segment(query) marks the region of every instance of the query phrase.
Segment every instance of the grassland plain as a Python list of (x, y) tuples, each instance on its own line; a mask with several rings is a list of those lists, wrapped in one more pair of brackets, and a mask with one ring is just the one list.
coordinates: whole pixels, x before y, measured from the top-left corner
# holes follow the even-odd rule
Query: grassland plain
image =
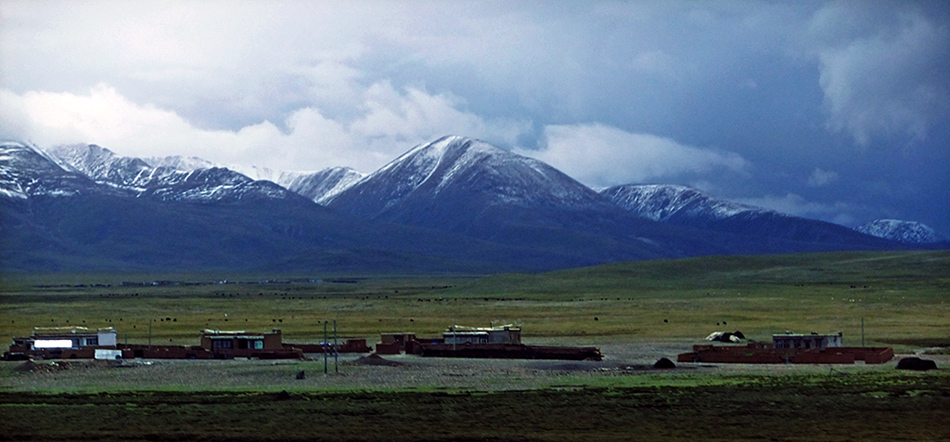
[[(528, 342), (599, 346), (608, 357), (602, 362), (438, 360), (401, 356), (390, 358), (404, 366), (366, 367), (346, 358), (339, 374), (322, 375), (322, 360), (285, 362), (255, 361), (163, 361), (119, 367), (80, 364), (39, 371), (20, 371), (16, 362), (0, 363), (0, 439), (63, 440), (811, 440), (950, 440), (950, 371), (905, 374), (885, 366), (706, 366), (686, 364), (671, 372), (648, 369), (658, 356), (673, 357), (714, 330), (742, 330), (749, 338), (767, 340), (771, 333), (785, 331), (843, 331), (848, 345), (859, 345), (863, 317), (868, 345), (891, 345), (904, 354), (950, 347), (950, 252), (903, 252), (707, 258), (620, 264), (535, 275), (466, 276), (182, 275), (3, 275), (0, 281), (0, 337), (6, 341), (39, 325), (113, 326), (123, 342), (152, 342), (194, 345), (201, 328), (264, 330), (282, 328), (286, 341), (307, 342), (322, 340), (323, 322), (337, 320), (342, 336), (375, 339), (383, 331), (410, 331), (433, 336), (453, 322), (466, 325), (521, 323)], [(198, 285), (139, 285), (154, 281), (202, 282)], [(946, 355), (936, 355), (942, 368), (950, 361)], [(309, 374), (304, 381), (292, 376), (300, 370)]]
[[(716, 330), (739, 330), (754, 339), (768, 339), (771, 333), (786, 331), (843, 331), (847, 344), (859, 344), (863, 317), (867, 344), (894, 344), (899, 351), (930, 344), (946, 344), (950, 305), (950, 252), (846, 253), (746, 257), (720, 257), (627, 263), (530, 275), (402, 277), (327, 277), (323, 275), (39, 275), (4, 275), (0, 281), (0, 340), (28, 334), (33, 326), (115, 326), (121, 341), (162, 343), (194, 345), (200, 329), (284, 330), (285, 340), (312, 342), (322, 338), (324, 321), (337, 321), (341, 335), (375, 340), (380, 332), (411, 331), (421, 335), (436, 335), (449, 324), (478, 325), (521, 323), (527, 338), (615, 336), (647, 341), (662, 338), (697, 340)], [(200, 285), (135, 285), (163, 281), (204, 282)]]
[(947, 440), (950, 435), (950, 377), (944, 375), (871, 372), (846, 376), (816, 375), (742, 376), (723, 382), (698, 382), (692, 385), (602, 386), (555, 387), (521, 391), (484, 392), (465, 390), (436, 391), (382, 390), (340, 392), (186, 391), (135, 391), (65, 394), (0, 392), (0, 418), (4, 429), (0, 437), (7, 440), (345, 440), (374, 441), (449, 440), (598, 441), (629, 440), (736, 440), (823, 441), (882, 440), (894, 441)]

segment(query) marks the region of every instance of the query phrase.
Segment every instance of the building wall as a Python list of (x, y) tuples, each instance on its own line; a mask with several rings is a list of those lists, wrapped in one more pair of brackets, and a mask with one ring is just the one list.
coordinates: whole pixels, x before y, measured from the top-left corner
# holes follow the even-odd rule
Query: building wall
[(117, 343), (117, 334), (115, 330), (99, 330), (98, 333), (98, 346), (115, 346)]
[(832, 335), (825, 335), (811, 334), (807, 335), (795, 334), (789, 334), (787, 335), (773, 335), (773, 346), (778, 349), (809, 348), (817, 348), (822, 349), (832, 347), (842, 347), (842, 334)]
[(264, 333), (264, 349), (273, 350), (277, 350), (282, 348), (282, 334), (280, 330), (275, 330), (271, 333)]
[(447, 332), (443, 334), (444, 342), (447, 344), (464, 344), (468, 343), (477, 344), (482, 344), (489, 343), (490, 334), (485, 332)]
[[(200, 340), (200, 346), (204, 349), (216, 351), (245, 350), (283, 350), (281, 330), (275, 330), (271, 333), (231, 333), (227, 332), (217, 333), (202, 333)], [(254, 344), (255, 341), (261, 341), (262, 345), (258, 349)]]

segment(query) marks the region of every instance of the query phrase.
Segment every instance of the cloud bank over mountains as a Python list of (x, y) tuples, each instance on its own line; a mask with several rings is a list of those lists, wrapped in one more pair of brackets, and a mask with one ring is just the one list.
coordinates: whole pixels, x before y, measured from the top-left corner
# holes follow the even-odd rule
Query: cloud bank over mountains
[(447, 134), (469, 135), (542, 160), (595, 187), (637, 182), (678, 182), (783, 211), (856, 224), (882, 217), (920, 220), (943, 232), (950, 232), (950, 148), (950, 5), (940, 1), (826, 2), (565, 2), (513, 4), (500, 2), (377, 2), (354, 4), (296, 1), (272, 2), (114, 2), (10, 0), (0, 7), (0, 137), (44, 144), (95, 142), (125, 156), (197, 156), (217, 162), (300, 171), (345, 165), (369, 173), (413, 146)]

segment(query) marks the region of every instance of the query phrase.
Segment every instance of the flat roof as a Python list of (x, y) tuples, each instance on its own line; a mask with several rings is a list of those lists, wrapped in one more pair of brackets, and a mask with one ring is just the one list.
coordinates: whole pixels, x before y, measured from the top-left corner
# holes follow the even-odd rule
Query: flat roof
[(207, 337), (214, 340), (215, 339), (221, 340), (232, 339), (264, 339), (264, 335), (241, 335), (225, 334), (220, 335), (208, 335)]
[(454, 325), (447, 327), (447, 331), (457, 331), (461, 332), (468, 331), (489, 332), (494, 331), (519, 331), (522, 329), (520, 327), (510, 324), (505, 325), (501, 325), (489, 327), (474, 327), (466, 326)]
[(94, 329), (80, 326), (74, 326), (70, 327), (33, 327), (33, 336), (40, 336), (63, 335), (67, 334), (72, 335), (80, 335), (85, 334), (94, 335), (103, 332), (115, 332), (115, 329), (110, 327), (106, 328), (98, 328)]

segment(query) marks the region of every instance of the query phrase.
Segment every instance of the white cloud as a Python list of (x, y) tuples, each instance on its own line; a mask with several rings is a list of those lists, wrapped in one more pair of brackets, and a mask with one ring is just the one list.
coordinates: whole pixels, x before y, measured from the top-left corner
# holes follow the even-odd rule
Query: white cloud
[(410, 88), (403, 94), (387, 83), (376, 83), (365, 92), (364, 115), (350, 125), (351, 131), (362, 138), (371, 139), (383, 138), (416, 144), (428, 141), (437, 136), (447, 134), (476, 135), (481, 138), (511, 143), (522, 133), (528, 130), (528, 123), (503, 120), (487, 120), (471, 113), (459, 110), (464, 104), (458, 99), (447, 94), (432, 95), (420, 89)]
[(688, 174), (703, 174), (723, 170), (741, 174), (749, 165), (742, 157), (735, 153), (695, 147), (681, 144), (671, 139), (648, 134), (630, 133), (617, 128), (598, 124), (579, 125), (553, 125), (545, 127), (546, 148), (537, 151), (523, 150), (519, 153), (544, 161), (580, 181), (595, 187), (669, 179)]
[(823, 105), (828, 116), (828, 127), (831, 131), (848, 133), (858, 144), (867, 145), (876, 137), (904, 137), (917, 141), (925, 140), (929, 130), (936, 119), (947, 112), (950, 95), (946, 81), (946, 61), (950, 56), (950, 30), (932, 22), (920, 11), (910, 7), (903, 9), (884, 6), (880, 12), (862, 3), (844, 3), (838, 2), (820, 10), (812, 20), (811, 31), (816, 40), (820, 74), (819, 82), (824, 95)]
[(822, 187), (835, 181), (839, 178), (838, 172), (831, 171), (827, 171), (820, 168), (815, 168), (809, 177), (807, 182), (809, 186), (816, 187)]
[(528, 128), (528, 123), (504, 120), (487, 120), (459, 109), (464, 103), (444, 95), (432, 95), (420, 89), (397, 90), (387, 83), (378, 83), (360, 95), (359, 114), (349, 120), (327, 118), (317, 107), (303, 107), (292, 112), (283, 122), (284, 130), (268, 120), (231, 130), (217, 130), (198, 128), (174, 112), (148, 104), (141, 105), (133, 102), (108, 85), (99, 84), (86, 94), (31, 92), (19, 95), (7, 90), (0, 90), (0, 119), (4, 137), (30, 140), (42, 146), (80, 142), (96, 143), (125, 156), (146, 157), (173, 155), (197, 156), (219, 164), (253, 166), (287, 170), (316, 170), (333, 166), (349, 166), (367, 172), (374, 170), (415, 145), (446, 134), (476, 134), (488, 140), (511, 144)]
[(856, 224), (856, 218), (852, 215), (855, 211), (851, 204), (843, 202), (823, 203), (809, 201), (797, 194), (788, 193), (784, 196), (776, 195), (768, 195), (760, 197), (744, 198), (736, 198), (735, 201), (745, 204), (773, 210), (783, 213), (807, 218), (818, 219), (842, 225), (850, 226)]

